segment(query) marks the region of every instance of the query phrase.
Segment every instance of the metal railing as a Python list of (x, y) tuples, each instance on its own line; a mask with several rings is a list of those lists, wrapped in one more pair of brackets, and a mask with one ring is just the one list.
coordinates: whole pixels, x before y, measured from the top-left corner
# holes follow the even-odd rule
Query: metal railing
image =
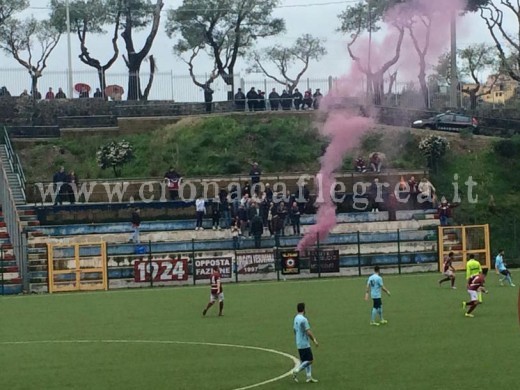
[(2, 206), (2, 210), (7, 229), (13, 249), (17, 265), (19, 268), (25, 290), (27, 290), (29, 281), (27, 263), (27, 240), (16, 205), (15, 199), (13, 195), (12, 190), (9, 184), (6, 168), (3, 163), (0, 162), (0, 203)]
[(3, 132), (3, 144), (4, 144), (11, 170), (15, 175), (16, 173), (17, 178), (24, 201), (26, 198), (25, 188), (26, 184), (26, 178), (19, 158), (17, 154), (15, 153), (6, 128), (4, 125)]

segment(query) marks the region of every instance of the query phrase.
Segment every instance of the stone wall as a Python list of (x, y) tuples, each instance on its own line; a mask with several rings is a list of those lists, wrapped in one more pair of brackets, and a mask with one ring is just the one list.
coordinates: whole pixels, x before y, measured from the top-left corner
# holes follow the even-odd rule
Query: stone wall
[[(10, 97), (1, 97), (0, 102), (0, 123), (13, 126), (23, 125), (46, 126), (59, 125), (66, 128), (68, 123), (63, 123), (63, 117), (94, 116), (119, 117), (141, 117), (170, 116), (201, 114), (206, 112), (205, 103), (176, 103), (172, 101), (108, 101), (92, 98), (87, 99), (47, 100), (34, 101), (30, 98)], [(232, 110), (233, 102), (213, 102), (213, 112), (228, 112)], [(71, 127), (77, 127), (71, 118)]]

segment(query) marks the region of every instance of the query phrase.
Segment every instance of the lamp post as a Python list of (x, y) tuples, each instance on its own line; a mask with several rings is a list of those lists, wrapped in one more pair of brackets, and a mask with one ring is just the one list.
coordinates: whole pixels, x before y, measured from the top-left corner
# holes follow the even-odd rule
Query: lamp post
[(73, 87), (72, 64), (71, 43), (71, 39), (70, 16), (70, 7), (69, 0), (65, 0), (66, 10), (66, 19), (67, 37), (67, 41), (68, 63), (68, 97), (71, 98), (73, 97)]
[(458, 98), (458, 79), (457, 72), (458, 74), (457, 63), (457, 33), (456, 12), (455, 10), (452, 12), (450, 24), (451, 36), (450, 71), (450, 106), (453, 108), (459, 107), (460, 102)]

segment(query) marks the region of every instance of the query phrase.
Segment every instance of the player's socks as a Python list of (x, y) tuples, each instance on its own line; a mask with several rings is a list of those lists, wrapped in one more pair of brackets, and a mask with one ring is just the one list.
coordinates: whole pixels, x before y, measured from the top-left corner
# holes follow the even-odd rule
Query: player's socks
[(219, 303), (219, 316), (222, 316), (223, 314), (224, 302), (222, 301), (220, 302)]
[(383, 322), (383, 310), (381, 306), (379, 309), (377, 309), (379, 315), (380, 321), (381, 322)]
[(513, 285), (513, 283), (510, 275), (508, 275), (507, 274), (506, 279), (509, 284), (509, 285)]
[(471, 314), (475, 309), (478, 306), (474, 303), (473, 302), (469, 309), (467, 313), (467, 314)]
[(312, 366), (310, 365), (305, 368), (306, 374), (307, 379), (312, 378)]
[(301, 364), (292, 372), (297, 373), (298, 373), (305, 369), (309, 366), (310, 366), (310, 362), (308, 361), (303, 361), (305, 362), (301, 362)]
[(374, 323), (376, 322), (377, 310), (378, 309), (373, 308), (371, 314), (371, 322)]
[(439, 280), (439, 285), (440, 285), (446, 281), (448, 281), (451, 279), (449, 278), (443, 278), (445, 279)]
[(478, 295), (478, 302), (481, 303), (482, 303), (482, 293), (480, 290), (477, 295)]
[(455, 282), (455, 279), (453, 279), (455, 278), (451, 279), (451, 287), (454, 288), (455, 288), (455, 284), (454, 286)]

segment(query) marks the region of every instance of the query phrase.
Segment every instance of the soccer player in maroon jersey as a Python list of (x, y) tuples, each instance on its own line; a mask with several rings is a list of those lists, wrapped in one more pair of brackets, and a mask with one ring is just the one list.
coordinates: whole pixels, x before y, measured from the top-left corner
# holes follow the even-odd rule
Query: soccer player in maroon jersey
[(483, 268), (481, 273), (473, 276), (468, 280), (468, 284), (467, 288), (470, 296), (470, 302), (462, 302), (463, 309), (466, 309), (467, 306), (469, 306), (469, 310), (465, 314), (466, 317), (474, 317), (472, 313), (475, 309), (479, 303), (478, 296), (478, 292), (483, 292), (487, 293), (485, 286), (484, 288), (485, 278), (488, 270), (487, 268)]
[(223, 316), (224, 296), (221, 281), (221, 277), (218, 266), (214, 266), (213, 271), (210, 278), (211, 289), (210, 294), (210, 300), (206, 307), (203, 311), (203, 316), (205, 316), (207, 312), (214, 304), (218, 299), (219, 303), (219, 316)]
[(443, 269), (443, 274), (446, 275), (444, 279), (439, 280), (439, 286), (441, 286), (443, 282), (447, 281), (451, 281), (451, 287), (452, 289), (456, 289), (455, 285), (454, 287), (455, 279), (455, 273), (454, 275), (455, 270), (453, 266), (452, 265), (454, 254), (453, 252), (450, 252), (449, 255), (444, 258)]

